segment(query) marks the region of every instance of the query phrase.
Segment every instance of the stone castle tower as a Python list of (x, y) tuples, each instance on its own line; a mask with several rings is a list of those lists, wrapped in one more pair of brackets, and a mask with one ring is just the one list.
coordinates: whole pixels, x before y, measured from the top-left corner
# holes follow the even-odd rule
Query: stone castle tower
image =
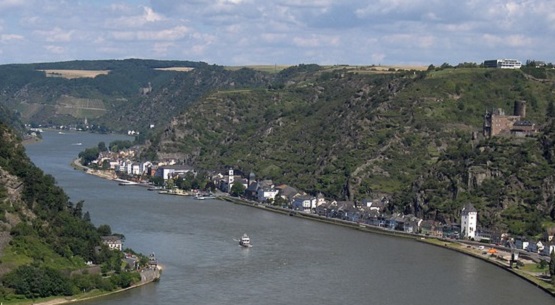
[(535, 132), (535, 125), (530, 122), (524, 120), (526, 116), (526, 101), (521, 100), (514, 103), (513, 115), (506, 115), (503, 109), (499, 108), (486, 112), (484, 116), (483, 131), (483, 135), (486, 137), (492, 137), (503, 133), (520, 134), (529, 134)]

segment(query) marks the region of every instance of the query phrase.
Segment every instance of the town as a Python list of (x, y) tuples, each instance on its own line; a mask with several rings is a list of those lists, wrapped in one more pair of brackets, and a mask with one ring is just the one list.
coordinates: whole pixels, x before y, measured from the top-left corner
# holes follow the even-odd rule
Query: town
[[(520, 236), (511, 236), (506, 232), (489, 230), (478, 225), (479, 213), (470, 202), (461, 209), (460, 223), (443, 223), (438, 221), (422, 219), (410, 214), (390, 213), (386, 207), (390, 199), (386, 197), (376, 198), (366, 198), (359, 201), (343, 201), (326, 199), (322, 193), (312, 195), (285, 184), (275, 184), (272, 180), (258, 179), (254, 173), (246, 173), (230, 167), (223, 172), (217, 171), (197, 171), (192, 166), (178, 164), (178, 160), (150, 161), (138, 162), (133, 159), (138, 153), (139, 147), (130, 147), (114, 153), (108, 149), (100, 152), (97, 159), (91, 161), (87, 169), (89, 173), (118, 181), (121, 186), (142, 185), (153, 191), (157, 191), (161, 194), (188, 196), (198, 199), (221, 197), (234, 197), (252, 203), (286, 209), (294, 213), (299, 213), (350, 222), (360, 225), (409, 234), (416, 234), (427, 237), (474, 241), (484, 245), (500, 246), (529, 253), (533, 253), (547, 262), (551, 253), (555, 251), (555, 228), (546, 229), (541, 239), (535, 240)], [(510, 127), (504, 126), (497, 134), (504, 130), (511, 131)], [(492, 125), (484, 124), (484, 132)], [(519, 107), (523, 107), (522, 102), (518, 102)]]

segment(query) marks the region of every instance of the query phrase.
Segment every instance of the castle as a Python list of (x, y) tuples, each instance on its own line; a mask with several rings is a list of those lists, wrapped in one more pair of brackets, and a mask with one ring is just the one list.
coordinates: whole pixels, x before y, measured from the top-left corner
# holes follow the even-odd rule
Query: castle
[(490, 111), (486, 111), (484, 116), (483, 133), (484, 137), (491, 137), (503, 134), (509, 134), (519, 136), (525, 136), (535, 134), (537, 130), (535, 124), (529, 121), (525, 120), (526, 114), (526, 101), (515, 101), (513, 115), (505, 115), (504, 110), (500, 108)]

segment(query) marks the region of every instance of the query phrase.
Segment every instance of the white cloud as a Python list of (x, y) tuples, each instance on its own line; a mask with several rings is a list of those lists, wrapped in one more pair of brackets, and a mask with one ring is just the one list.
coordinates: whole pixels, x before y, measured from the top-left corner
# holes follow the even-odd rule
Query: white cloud
[(116, 6), (112, 5), (111, 8), (112, 12), (119, 13), (124, 15), (117, 18), (110, 19), (106, 19), (106, 25), (111, 28), (139, 28), (144, 26), (148, 24), (160, 22), (166, 19), (163, 15), (155, 12), (152, 8), (148, 7), (142, 7), (142, 12), (123, 6)]
[(515, 58), (520, 54), (547, 61), (555, 61), (554, 55), (555, 43), (550, 38), (555, 36), (555, 13), (552, 0), (480, 0), (458, 1), (430, 0), (377, 0), (371, 1), (349, 0), (187, 0), (183, 1), (160, 0), (71, 1), (63, 0), (0, 0), (0, 40), (18, 43), (2, 43), (3, 54), (0, 63), (48, 58), (48, 55), (37, 55), (47, 42), (56, 59), (69, 54), (76, 58), (119, 58), (130, 56), (145, 58), (181, 58), (189, 60), (203, 60), (218, 64), (272, 61), (284, 63), (315, 62), (373, 63), (390, 64), (412, 62), (435, 64), (446, 62), (480, 61), (497, 53)]
[(63, 54), (66, 52), (66, 48), (60, 46), (50, 45), (46, 45), (44, 48), (49, 52), (55, 54), (60, 55), (58, 54)]
[(163, 56), (167, 55), (169, 50), (177, 45), (174, 44), (176, 43), (168, 42), (157, 42), (153, 45), (152, 49), (154, 53)]
[(19, 40), (20, 41), (24, 40), (24, 37), (20, 35), (10, 34), (1, 34), (0, 37), (0, 42), (4, 42), (17, 41)]
[(46, 31), (40, 30), (34, 31), (34, 34), (39, 36), (43, 38), (41, 39), (48, 42), (67, 42), (71, 41), (72, 35), (73, 35), (75, 31), (73, 30), (67, 30), (65, 31), (58, 27), (56, 27), (51, 30)]
[(190, 31), (187, 27), (183, 26), (178, 26), (173, 28), (167, 29), (156, 30), (146, 31), (116, 31), (112, 32), (112, 36), (117, 40), (129, 41), (140, 40), (148, 40), (167, 41), (178, 40), (184, 38)]
[(315, 48), (327, 46), (335, 46), (339, 44), (341, 38), (334, 36), (310, 35), (312, 36), (307, 37), (295, 36), (292, 40), (295, 45), (300, 47), (307, 48)]
[(30, 1), (20, 0), (0, 0), (0, 10), (4, 10), (6, 9), (13, 8), (24, 7)]

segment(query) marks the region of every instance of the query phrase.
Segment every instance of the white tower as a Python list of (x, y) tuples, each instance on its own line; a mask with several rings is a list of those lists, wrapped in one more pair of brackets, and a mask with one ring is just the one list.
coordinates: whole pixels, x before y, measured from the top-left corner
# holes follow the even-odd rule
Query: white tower
[(231, 188), (233, 184), (234, 180), (234, 173), (233, 169), (229, 169), (228, 176), (228, 190), (231, 191)]
[(470, 239), (475, 238), (476, 229), (477, 225), (477, 210), (469, 203), (462, 207), (461, 216), (461, 237)]

